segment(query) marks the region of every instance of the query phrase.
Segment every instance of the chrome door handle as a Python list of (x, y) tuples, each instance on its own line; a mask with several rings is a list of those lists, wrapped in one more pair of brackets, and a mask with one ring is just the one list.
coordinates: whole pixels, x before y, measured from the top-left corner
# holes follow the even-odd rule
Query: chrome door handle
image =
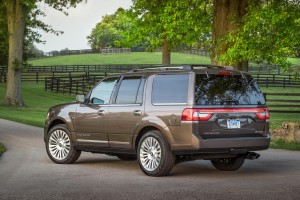
[(99, 110), (98, 113), (98, 115), (103, 116), (105, 115), (105, 111), (103, 110)]
[(133, 115), (136, 116), (141, 116), (142, 115), (142, 111), (138, 110), (134, 110), (136, 111), (133, 111)]

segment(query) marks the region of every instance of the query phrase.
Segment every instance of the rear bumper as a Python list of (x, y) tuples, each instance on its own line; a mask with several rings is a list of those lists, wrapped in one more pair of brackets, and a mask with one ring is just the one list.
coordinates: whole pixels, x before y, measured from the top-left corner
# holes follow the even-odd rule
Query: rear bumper
[(206, 139), (199, 139), (199, 143), (200, 148), (196, 149), (175, 150), (172, 152), (176, 155), (186, 155), (205, 154), (209, 155), (218, 154), (225, 154), (230, 155), (245, 154), (250, 151), (256, 151), (265, 150), (269, 148), (270, 142), (270, 136), (268, 133), (267, 137), (250, 137), (232, 138), (228, 138)]

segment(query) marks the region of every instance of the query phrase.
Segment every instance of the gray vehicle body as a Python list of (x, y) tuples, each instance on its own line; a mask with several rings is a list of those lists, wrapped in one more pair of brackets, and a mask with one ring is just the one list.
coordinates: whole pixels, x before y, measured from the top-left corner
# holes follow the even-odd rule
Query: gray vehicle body
[[(85, 97), (84, 101), (61, 105), (50, 108), (44, 130), (45, 142), (50, 129), (56, 125), (61, 124), (65, 124), (70, 133), (73, 146), (79, 150), (113, 155), (126, 154), (137, 154), (137, 149), (139, 141), (144, 134), (152, 130), (157, 130), (162, 134), (170, 148), (171, 152), (176, 156), (178, 162), (187, 160), (198, 159), (210, 159), (217, 158), (234, 157), (238, 155), (248, 155), (250, 151), (264, 150), (268, 148), (270, 142), (269, 127), (269, 117), (260, 119), (258, 113), (268, 116), (268, 111), (264, 101), (260, 104), (240, 105), (229, 101), (225, 103), (217, 103), (214, 105), (200, 105), (195, 103), (196, 99), (195, 94), (196, 80), (197, 75), (210, 77), (221, 72), (228, 76), (238, 76), (242, 78), (250, 75), (244, 72), (240, 72), (216, 67), (198, 67), (200, 68), (182, 69), (177, 69), (139, 70), (109, 77), (116, 79), (115, 85), (107, 103), (103, 104), (102, 100), (96, 103), (92, 102), (91, 95), (97, 86)], [(184, 75), (186, 82), (181, 85), (187, 85), (186, 96), (186, 102), (166, 102), (158, 103), (154, 102), (154, 85), (155, 77), (162, 77), (168, 75)], [(140, 93), (142, 100), (137, 103), (117, 103), (117, 96), (124, 78), (130, 79), (130, 77), (142, 77), (143, 85)], [(200, 120), (199, 116), (201, 112), (210, 114), (210, 118), (204, 121)], [(183, 116), (184, 112), (197, 118), (188, 120)], [(234, 127), (228, 128), (230, 122), (238, 123), (238, 127)], [(172, 91), (176, 93), (181, 91)]]

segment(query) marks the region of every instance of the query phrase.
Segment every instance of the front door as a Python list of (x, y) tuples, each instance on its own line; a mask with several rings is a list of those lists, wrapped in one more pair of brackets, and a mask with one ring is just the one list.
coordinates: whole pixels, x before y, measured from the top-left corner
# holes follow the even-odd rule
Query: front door
[(119, 77), (112, 77), (114, 78), (109, 78), (102, 81), (91, 91), (89, 98), (86, 102), (81, 104), (78, 107), (75, 118), (75, 125), (77, 140), (78, 143), (85, 144), (89, 144), (97, 146), (108, 147), (108, 140), (106, 123), (108, 115), (108, 112), (111, 101), (112, 94), (115, 88), (118, 78)]

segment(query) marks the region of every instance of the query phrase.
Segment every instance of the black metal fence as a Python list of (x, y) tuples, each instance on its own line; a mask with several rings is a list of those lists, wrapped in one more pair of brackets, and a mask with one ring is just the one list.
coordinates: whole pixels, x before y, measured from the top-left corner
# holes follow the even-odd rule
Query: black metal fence
[(300, 113), (300, 93), (264, 93), (268, 107), (270, 110), (270, 112), (279, 113)]

